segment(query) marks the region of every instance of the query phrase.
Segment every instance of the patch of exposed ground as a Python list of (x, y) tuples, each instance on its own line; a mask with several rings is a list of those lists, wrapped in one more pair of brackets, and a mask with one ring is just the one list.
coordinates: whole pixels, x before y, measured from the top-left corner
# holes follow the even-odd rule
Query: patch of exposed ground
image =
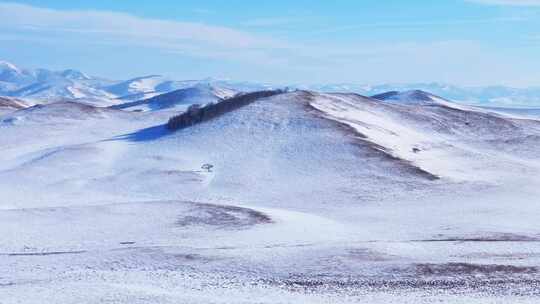
[(233, 206), (224, 206), (209, 204), (197, 204), (193, 203), (193, 207), (185, 214), (179, 216), (176, 224), (181, 227), (194, 226), (213, 226), (217, 228), (243, 228), (259, 224), (267, 224), (272, 222), (271, 218), (267, 215), (261, 212), (251, 209)]
[(454, 263), (434, 264), (427, 263), (423, 264), (415, 264), (415, 274), (419, 276), (434, 276), (457, 277), (467, 277), (472, 276), (477, 277), (481, 276), (488, 277), (501, 275), (505, 276), (509, 276), (517, 274), (534, 274), (538, 273), (538, 268), (530, 266), (498, 265), (500, 264), (483, 264), (461, 263)]
[(22, 252), (4, 253), (0, 254), (0, 255), (9, 256), (44, 256), (55, 255), (76, 254), (84, 253), (87, 251), (82, 250), (80, 251), (62, 251), (42, 252)]
[(492, 234), (474, 236), (462, 237), (445, 237), (441, 235), (437, 238), (422, 240), (413, 240), (416, 242), (540, 242), (540, 237), (536, 236), (531, 236), (509, 233), (490, 233)]
[(349, 279), (337, 280), (301, 279), (296, 278), (288, 280), (265, 280), (264, 282), (271, 285), (278, 286), (291, 291), (298, 292), (337, 293), (363, 293), (367, 291), (374, 292), (396, 293), (403, 292), (420, 292), (424, 294), (442, 294), (447, 295), (451, 294), (455, 295), (464, 294), (468, 295), (472, 293), (482, 295), (502, 295), (525, 296), (540, 296), (540, 279), (536, 278), (503, 278), (485, 279), (481, 278), (471, 279), (466, 278), (446, 279), (411, 279), (377, 280)]

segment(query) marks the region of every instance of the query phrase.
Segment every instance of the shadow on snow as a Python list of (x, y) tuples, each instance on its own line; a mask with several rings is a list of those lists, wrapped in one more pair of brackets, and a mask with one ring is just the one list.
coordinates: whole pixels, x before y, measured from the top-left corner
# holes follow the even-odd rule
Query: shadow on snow
[(167, 129), (166, 125), (160, 125), (151, 127), (141, 129), (135, 132), (117, 136), (109, 140), (125, 140), (134, 142), (138, 142), (151, 141), (159, 139), (168, 135), (172, 134), (173, 132)]

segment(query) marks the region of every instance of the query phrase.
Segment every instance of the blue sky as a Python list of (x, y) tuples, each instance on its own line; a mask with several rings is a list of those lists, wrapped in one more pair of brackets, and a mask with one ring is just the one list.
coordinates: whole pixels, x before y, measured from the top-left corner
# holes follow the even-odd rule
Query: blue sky
[(22, 66), (58, 69), (75, 68), (91, 74), (120, 79), (149, 74), (161, 74), (180, 79), (214, 77), (278, 83), (335, 83), (346, 82), (371, 84), (384, 83), (444, 82), (462, 85), (487, 85), (540, 86), (540, 0), (397, 0), (377, 1), (373, 0), (311, 1), (304, 0), (244, 1), (234, 0), (188, 1), (112, 1), (40, 0), (0, 2), (0, 58)]

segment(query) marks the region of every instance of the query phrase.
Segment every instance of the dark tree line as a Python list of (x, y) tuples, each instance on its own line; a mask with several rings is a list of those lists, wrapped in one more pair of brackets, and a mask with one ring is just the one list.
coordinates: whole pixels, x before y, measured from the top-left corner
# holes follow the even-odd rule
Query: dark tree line
[(286, 92), (282, 90), (266, 90), (238, 95), (224, 100), (217, 103), (209, 104), (203, 107), (199, 105), (191, 105), (186, 112), (170, 118), (166, 126), (168, 129), (173, 131), (182, 129), (217, 117), (247, 105), (261, 98), (269, 97)]

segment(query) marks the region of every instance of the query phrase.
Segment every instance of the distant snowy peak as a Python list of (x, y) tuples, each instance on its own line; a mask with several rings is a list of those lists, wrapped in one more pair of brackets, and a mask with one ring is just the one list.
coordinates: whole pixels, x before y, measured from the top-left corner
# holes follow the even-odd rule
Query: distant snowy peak
[[(203, 96), (204, 86), (210, 86), (214, 88), (211, 93), (198, 99), (205, 100), (211, 100), (228, 97), (232, 93), (224, 88), (229, 86), (227, 81), (212, 79), (177, 81), (158, 75), (151, 75), (138, 77), (123, 81), (115, 81), (92, 77), (78, 70), (70, 69), (59, 71), (53, 71), (45, 69), (22, 69), (11, 63), (4, 61), (0, 61), (0, 95), (22, 98), (40, 103), (49, 103), (67, 100), (72, 100), (98, 106), (108, 106), (130, 102), (144, 100), (163, 94), (197, 86), (200, 92), (194, 92), (193, 96)], [(245, 83), (240, 84), (243, 88), (249, 85)]]
[(444, 101), (449, 102), (442, 98), (430, 93), (420, 90), (410, 90), (401, 92), (397, 91), (392, 91), (379, 94), (371, 96), (372, 98), (383, 101), (392, 103), (413, 105), (418, 104), (416, 105), (438, 104)]
[(213, 86), (211, 85), (206, 85), (205, 87), (207, 91), (211, 93), (213, 95), (221, 99), (225, 99), (230, 98), (238, 94), (239, 92), (235, 90), (229, 88)]
[(10, 82), (25, 83), (31, 81), (32, 77), (31, 73), (25, 70), (21, 69), (13, 64), (6, 61), (0, 61), (0, 82)]
[(117, 96), (121, 98), (125, 96), (129, 96), (144, 93), (151, 93), (156, 92), (158, 86), (168, 80), (164, 77), (159, 75), (150, 75), (148, 76), (139, 77), (120, 82), (116, 84), (111, 85), (104, 88), (106, 91)]
[(0, 61), (0, 81), (16, 81), (20, 78), (23, 77), (27, 79), (31, 79), (36, 81), (40, 81), (56, 79), (86, 80), (92, 79), (91, 77), (79, 71), (73, 69), (69, 69), (57, 72), (44, 69), (37, 69), (33, 70), (29, 69), (22, 69), (11, 63), (6, 61)]
[(245, 82), (231, 82), (224, 80), (218, 80), (210, 78), (199, 80), (188, 80), (178, 81), (159, 75), (150, 75), (126, 80), (104, 88), (108, 93), (118, 96), (117, 99), (123, 101), (138, 101), (151, 98), (163, 94), (185, 89), (197, 87), (200, 91), (204, 91), (205, 86), (214, 88), (214, 93), (219, 96), (223, 93), (226, 98), (232, 90), (235, 92), (240, 91), (247, 92), (260, 90), (266, 88), (265, 86), (252, 84)]
[(111, 104), (111, 100), (116, 97), (101, 89), (102, 86), (113, 83), (110, 81), (91, 77), (79, 71), (73, 69), (69, 69), (60, 71), (53, 71), (45, 69), (23, 69), (5, 61), (0, 61), (0, 95), (3, 95), (33, 101), (37, 103), (49, 103), (68, 99), (73, 100), (77, 100), (91, 104), (103, 106), (107, 106)]
[(88, 80), (92, 79), (91, 77), (79, 71), (71, 69), (69, 69), (62, 72), (61, 71), (61, 75), (67, 79), (76, 80)]
[(7, 72), (7, 71), (15, 73), (22, 73), (22, 71), (17, 67), (13, 64), (9, 62), (5, 61), (0, 61), (0, 72)]
[(488, 111), (479, 107), (466, 105), (453, 102), (431, 93), (421, 90), (410, 90), (406, 91), (391, 91), (371, 96), (371, 98), (388, 103), (412, 106), (440, 106), (464, 111), (481, 112), (486, 113)]
[(237, 91), (227, 88), (214, 86), (209, 84), (197, 84), (196, 86), (181, 89), (155, 96), (151, 98), (112, 106), (112, 108), (119, 109), (145, 111), (151, 111), (175, 108), (184, 109), (188, 106), (194, 104), (205, 104), (215, 102), (232, 97), (238, 93)]

